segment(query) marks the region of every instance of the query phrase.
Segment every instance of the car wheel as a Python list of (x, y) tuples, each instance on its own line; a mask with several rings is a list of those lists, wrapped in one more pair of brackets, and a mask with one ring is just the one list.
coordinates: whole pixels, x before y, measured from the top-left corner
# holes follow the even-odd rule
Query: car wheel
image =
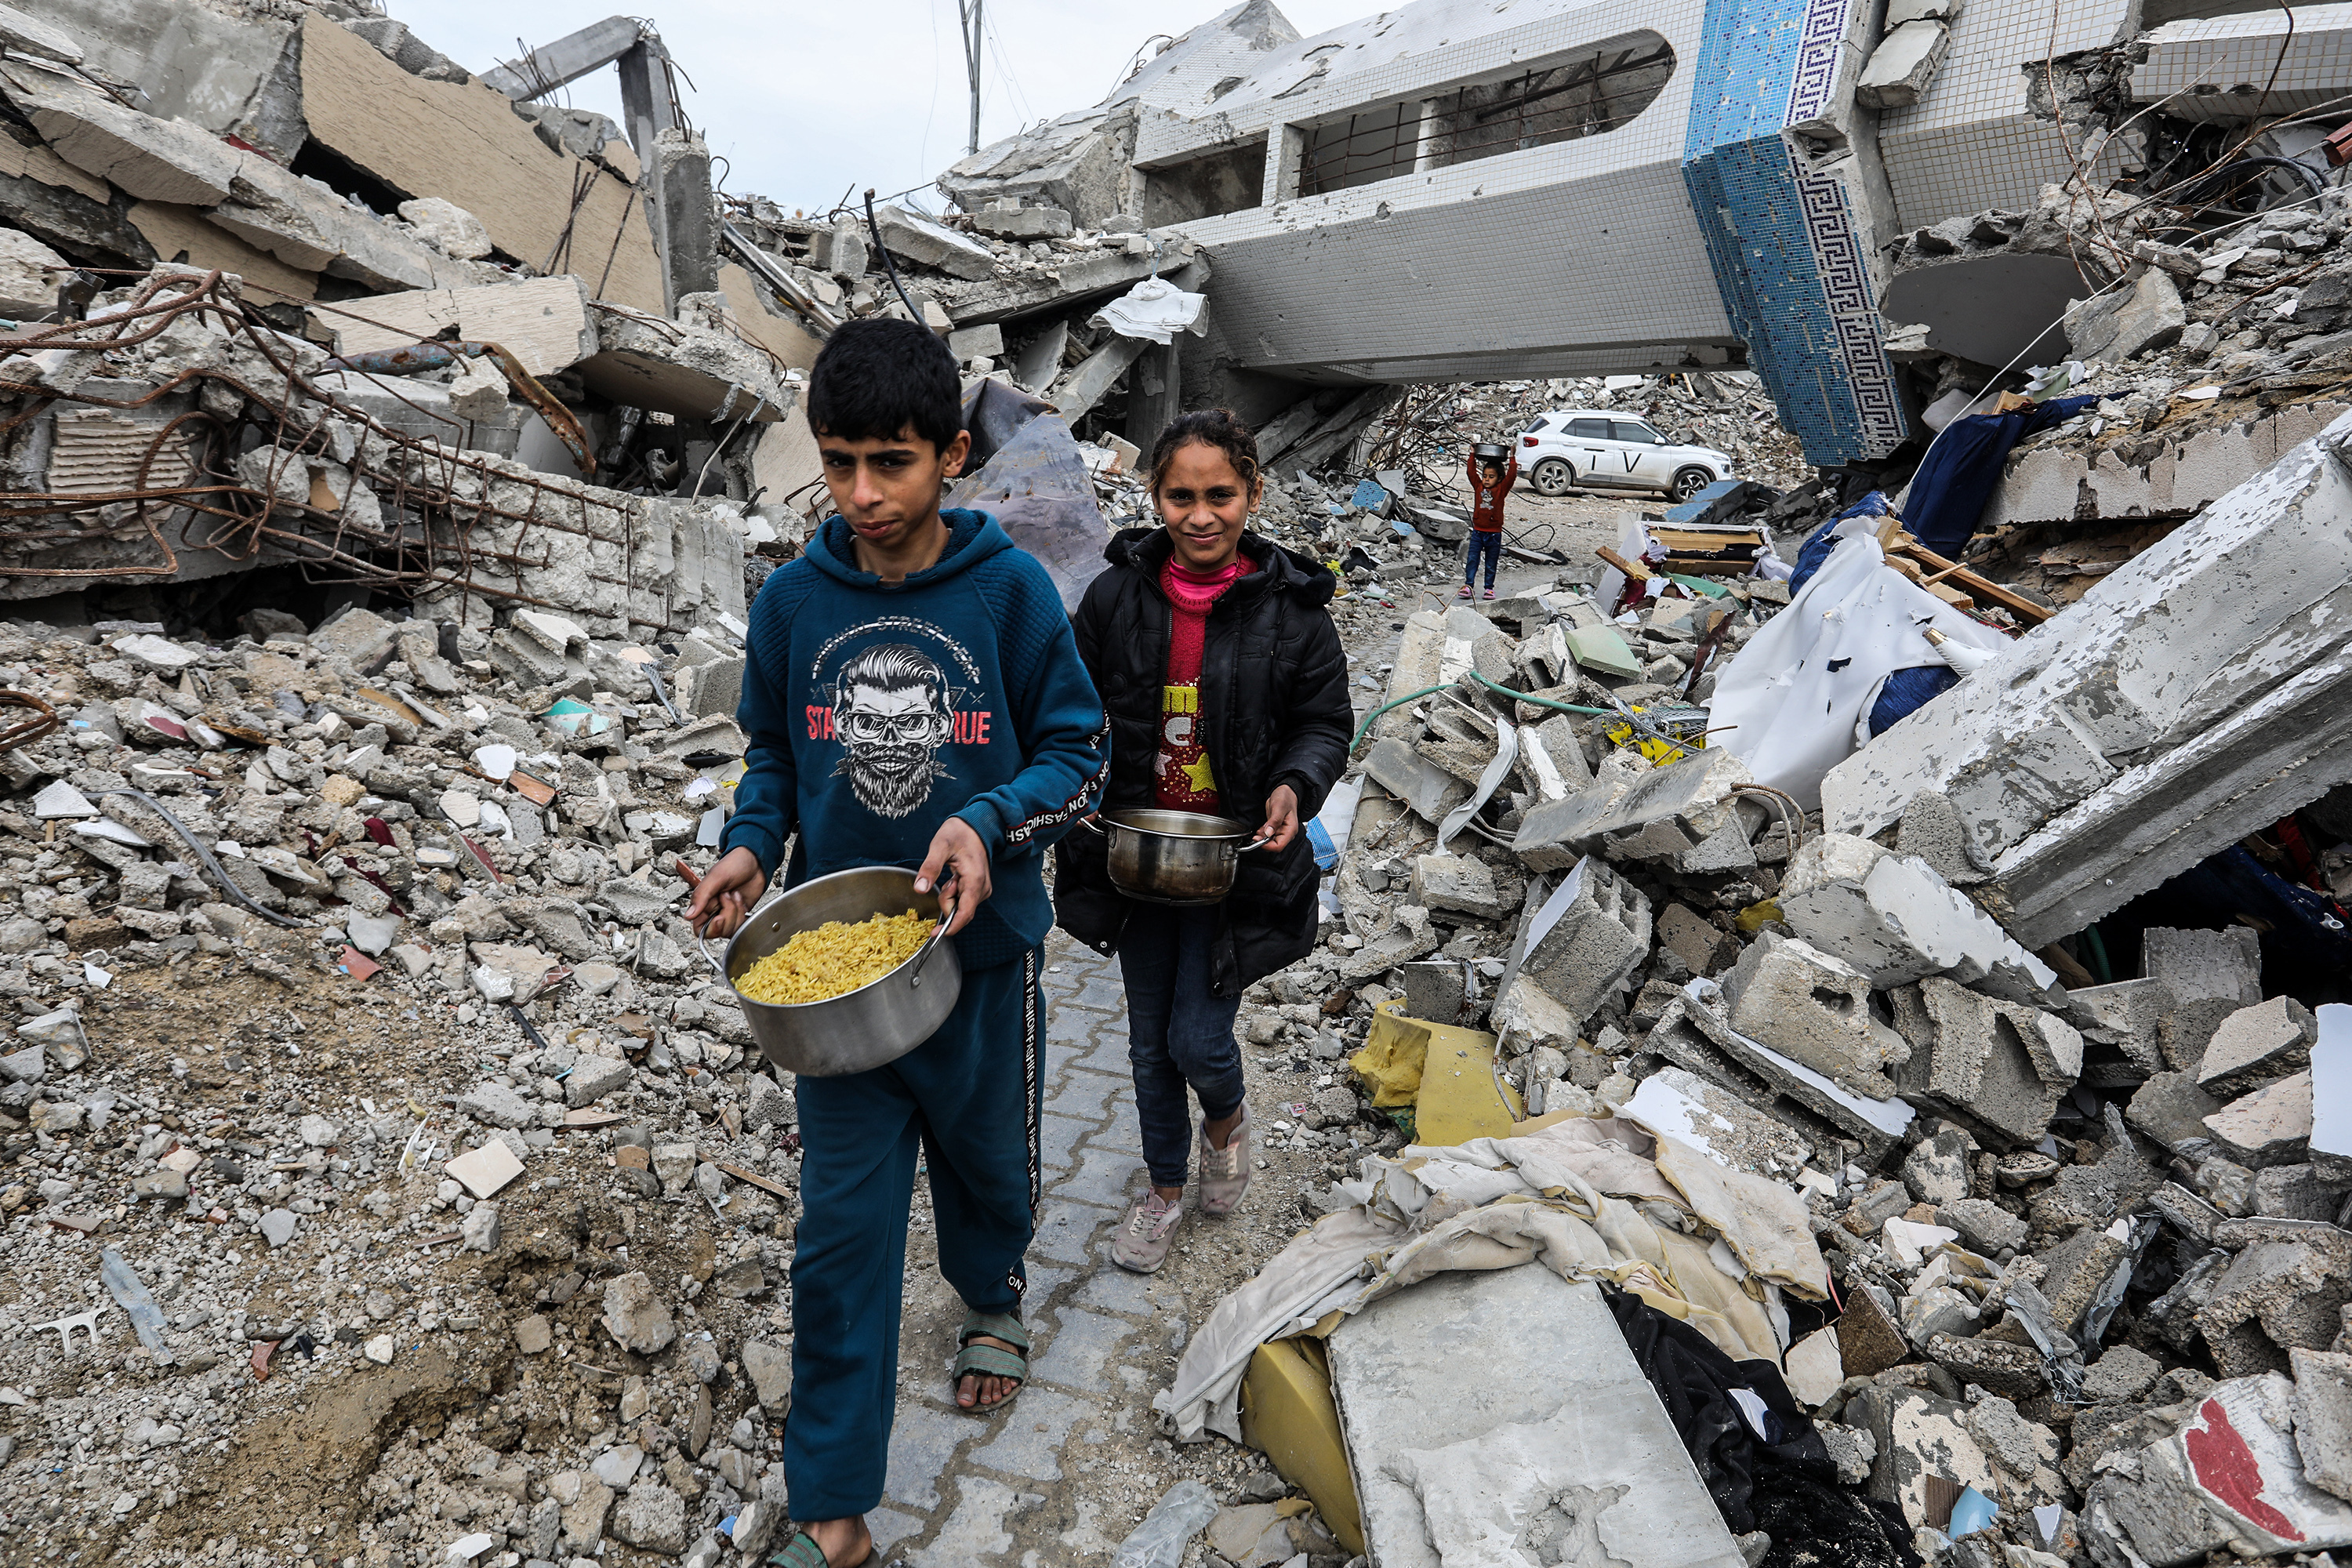
[(1538, 493), (1547, 497), (1556, 497), (1565, 494), (1574, 483), (1576, 476), (1572, 467), (1566, 459), (1552, 458), (1538, 463), (1529, 475), (1530, 483)]
[(1704, 468), (1693, 466), (1677, 470), (1672, 479), (1671, 494), (1677, 502), (1687, 500), (1700, 490), (1716, 481), (1714, 475)]

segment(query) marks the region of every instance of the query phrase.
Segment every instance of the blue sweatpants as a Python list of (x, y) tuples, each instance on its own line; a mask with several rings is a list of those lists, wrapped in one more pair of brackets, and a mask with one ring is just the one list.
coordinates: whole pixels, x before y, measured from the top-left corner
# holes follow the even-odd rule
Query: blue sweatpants
[(927, 1161), (942, 1275), (975, 1311), (1018, 1312), (1039, 1190), (1044, 1004), (1038, 984), (1042, 949), (1019, 960), (964, 973), (959, 1005), (930, 1039), (894, 1063), (860, 1074), (795, 1080), (802, 1155), (801, 1200), (793, 1278), (793, 1398), (782, 1446), (791, 1519), (803, 1522), (864, 1515), (881, 1502), (896, 1397), (907, 1228), (919, 1150)]

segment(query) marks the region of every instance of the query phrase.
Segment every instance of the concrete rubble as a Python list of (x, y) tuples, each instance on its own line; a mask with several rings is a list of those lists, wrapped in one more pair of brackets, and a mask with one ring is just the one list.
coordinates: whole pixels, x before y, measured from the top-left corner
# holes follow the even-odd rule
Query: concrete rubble
[[(759, 585), (823, 518), (824, 495), (800, 405), (808, 367), (843, 321), (911, 314), (945, 338), (973, 407), (1014, 407), (1065, 471), (1083, 528), (1148, 522), (1150, 437), (1182, 408), (1228, 401), (1257, 426), (1267, 483), (1255, 527), (1330, 564), (1362, 731), (1319, 829), (1329, 841), (1317, 949), (1242, 1010), (1269, 1226), (1155, 1310), (1177, 1349), (1370, 1155), (1406, 1160), (1431, 1126), (1501, 1139), (1570, 1117), (1671, 1140), (1696, 1192), (1717, 1170), (1798, 1217), (1826, 1265), (1821, 1302), (1735, 1254), (1727, 1210), (1628, 1193), (1768, 1323), (1841, 1483), (1897, 1516), (1936, 1568), (2172, 1568), (2352, 1548), (2352, 221), (2316, 114), (2342, 27), (2151, 18), (2138, 42), (2068, 34), (2001, 133), (2064, 132), (2074, 172), (1897, 229), (1874, 143), (1916, 157), (1906, 117), (1978, 88), (2000, 0), (1902, 0), (1832, 33), (1839, 99), (1786, 130), (1883, 231), (1848, 338), (1885, 359), (1884, 405), (1853, 432), (1790, 410), (1787, 343), (1748, 371), (1716, 312), (1594, 354), (1393, 361), (1406, 386), (1298, 351), (1254, 366), (1230, 335), (1271, 286), (1249, 216), (1270, 178), (1289, 233), (1391, 220), (1295, 187), (1305, 145), (1286, 138), (1139, 165), (1178, 132), (1161, 99), (1247, 82), (1246, 107), (1331, 89), (1272, 6), (1236, 6), (1139, 67), (1105, 104), (1033, 127), (940, 181), (953, 209), (814, 212), (721, 193), (649, 23), (599, 21), (478, 76), (362, 0), (64, 0), (0, 12), (0, 1555), (187, 1563), (755, 1563), (780, 1543), (798, 1139), (790, 1083), (768, 1071), (680, 913), (709, 862), (747, 738), (734, 721)], [(1297, 1386), (1321, 1389), (1338, 1459), (1180, 1450), (1124, 1408), (1118, 1485), (1204, 1531), (1182, 1568), (1449, 1563), (1526, 1525), (1517, 1560), (1788, 1566), (1801, 1542), (1732, 1535), (1581, 1284), (1535, 1268), (1414, 1288), (1347, 1321)], [(1986, 635), (1909, 718), (1839, 725), (1838, 761), (1803, 785), (1774, 776), (1714, 705), (1803, 590), (1790, 569), (1874, 491), (1875, 584)], [(1566, 405), (1654, 420), (1733, 456), (1741, 477), (1675, 505), (1513, 499), (1500, 597), (1453, 597), (1466, 521), (1464, 449)], [(2000, 460), (1974, 535), (1950, 561), (1909, 552), (1899, 519), (1935, 431), (2036, 400), (2095, 398)], [(2211, 158), (2187, 124), (2242, 126), (2287, 193), (2141, 200), (2158, 158)], [(1208, 300), (1200, 332), (1139, 338), (1106, 312), (1154, 278)], [(591, 70), (618, 73), (627, 124), (545, 100)], [(1417, 1089), (1395, 1078), (1398, 1041), (1454, 1055)]]

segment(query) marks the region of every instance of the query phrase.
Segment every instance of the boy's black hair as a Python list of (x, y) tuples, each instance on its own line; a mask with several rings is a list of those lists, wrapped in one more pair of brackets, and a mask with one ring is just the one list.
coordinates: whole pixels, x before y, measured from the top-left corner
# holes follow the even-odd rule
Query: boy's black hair
[(890, 439), (908, 429), (943, 452), (962, 429), (961, 394), (957, 363), (943, 342), (925, 327), (894, 318), (877, 317), (850, 321), (836, 329), (816, 359), (809, 382), (807, 415), (812, 432), (845, 440)]

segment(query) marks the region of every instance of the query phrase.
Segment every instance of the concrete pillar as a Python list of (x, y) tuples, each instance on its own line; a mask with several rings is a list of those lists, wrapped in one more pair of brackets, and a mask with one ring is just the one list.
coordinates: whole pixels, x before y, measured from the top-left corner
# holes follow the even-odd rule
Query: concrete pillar
[(1182, 342), (1181, 335), (1166, 346), (1153, 344), (1146, 348), (1129, 374), (1129, 406), (1125, 437), (1148, 457), (1160, 430), (1182, 410), (1180, 376), (1180, 358)]
[(644, 162), (650, 163), (653, 140), (657, 132), (677, 126), (665, 70), (667, 54), (658, 38), (644, 40), (619, 55), (616, 64), (622, 90), (625, 128), (632, 145)]
[(711, 182), (709, 155), (700, 135), (689, 130), (675, 128), (656, 132), (645, 172), (656, 225), (656, 240), (664, 263), (667, 308), (674, 314), (678, 300), (688, 294), (709, 292), (718, 289), (719, 210)]
[(1438, 98), (1421, 100), (1417, 106), (1417, 119), (1412, 131), (1414, 141), (1413, 172), (1417, 174), (1429, 172), (1434, 165), (1432, 142), (1439, 124)]
[(1286, 125), (1276, 127), (1269, 135), (1262, 204), (1268, 205), (1296, 198), (1309, 133), (1305, 128)]

